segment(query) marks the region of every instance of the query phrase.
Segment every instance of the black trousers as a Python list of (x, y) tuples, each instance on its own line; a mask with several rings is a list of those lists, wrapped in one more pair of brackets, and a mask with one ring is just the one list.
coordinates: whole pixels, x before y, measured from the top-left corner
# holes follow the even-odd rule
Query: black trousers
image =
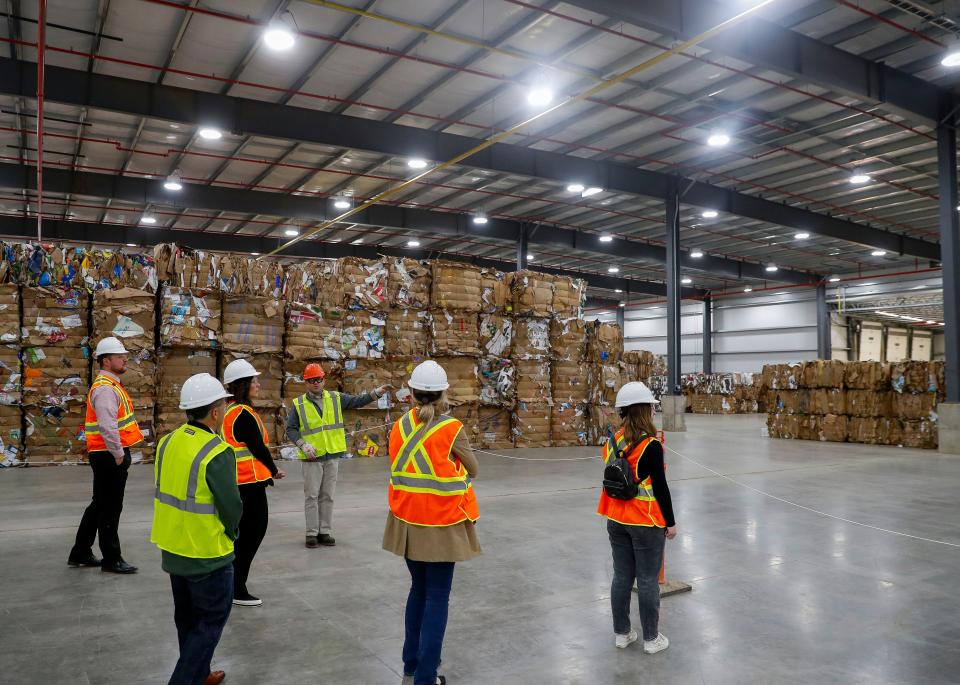
[(99, 535), (99, 546), (104, 564), (110, 564), (122, 559), (118, 530), (131, 458), (129, 448), (125, 448), (123, 464), (117, 465), (114, 457), (109, 451), (94, 451), (89, 453), (89, 461), (93, 474), (93, 491), (92, 500), (85, 510), (78, 528), (74, 546), (70, 553), (70, 558), (80, 559), (91, 554), (94, 541)]
[(252, 483), (238, 486), (243, 504), (243, 511), (238, 528), (239, 534), (235, 542), (234, 577), (235, 596), (240, 596), (247, 593), (246, 583), (253, 560), (265, 535), (268, 525), (268, 502), (266, 493), (267, 483)]

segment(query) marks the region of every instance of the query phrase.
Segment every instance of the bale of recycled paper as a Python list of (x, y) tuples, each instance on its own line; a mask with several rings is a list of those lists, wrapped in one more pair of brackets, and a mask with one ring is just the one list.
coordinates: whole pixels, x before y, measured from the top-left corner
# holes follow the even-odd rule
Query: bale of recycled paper
[(478, 413), (478, 444), (480, 448), (490, 450), (513, 449), (512, 414), (509, 409), (480, 406)]
[(333, 304), (350, 309), (365, 309), (373, 311), (385, 310), (389, 305), (388, 298), (388, 285), (389, 271), (386, 258), (376, 259), (364, 259), (352, 257), (347, 257), (339, 260), (338, 267), (339, 281), (342, 287), (342, 293), (340, 301)]
[(510, 284), (514, 316), (549, 317), (553, 315), (554, 284), (554, 276), (527, 270), (511, 273)]
[[(387, 385), (393, 386), (397, 365), (383, 360), (345, 360), (342, 364), (342, 377), (340, 386), (343, 393), (354, 395), (362, 395), (373, 392), (376, 388)], [(392, 392), (388, 392), (383, 396), (375, 400), (362, 409), (363, 411), (386, 410), (392, 408), (395, 404)]]
[(847, 426), (848, 441), (854, 443), (881, 445), (899, 445), (902, 440), (902, 423), (897, 419), (874, 417), (852, 417), (848, 417)]
[(556, 361), (551, 362), (551, 386), (552, 396), (555, 402), (580, 403), (587, 403), (590, 397), (590, 375), (583, 362), (571, 361)]
[(614, 435), (621, 426), (621, 420), (619, 416), (619, 411), (614, 407), (610, 405), (597, 405), (591, 404), (588, 409), (589, 437), (591, 445), (602, 445), (608, 437)]
[(334, 259), (304, 260), (287, 266), (283, 291), (281, 296), (289, 302), (295, 302), (322, 308), (339, 306), (343, 289), (339, 281), (338, 268), (338, 261)]
[(440, 260), (434, 260), (432, 267), (432, 292), (431, 303), (434, 308), (446, 310), (469, 312), (479, 312), (482, 307), (483, 284), (482, 279), (482, 269), (470, 264)]
[(264, 353), (252, 353), (233, 351), (225, 349), (221, 356), (218, 378), (223, 379), (223, 372), (230, 363), (239, 359), (243, 359), (249, 362), (261, 374), (256, 377), (260, 387), (258, 397), (253, 400), (253, 406), (258, 409), (277, 409), (282, 403), (283, 373), (283, 359), (280, 354)]
[(849, 362), (844, 365), (844, 384), (847, 389), (868, 390), (886, 390), (890, 388), (890, 364), (878, 362), (862, 361), (864, 362)]
[(510, 356), (516, 360), (548, 359), (550, 355), (550, 320), (545, 318), (514, 317), (513, 322), (513, 344)]
[(342, 328), (341, 351), (345, 359), (383, 359), (385, 351), (385, 333), (387, 325), (387, 316), (385, 312), (378, 312), (363, 310), (349, 310), (342, 322)]
[(891, 377), (891, 388), (898, 393), (936, 393), (939, 388), (939, 382), (937, 370), (932, 362), (924, 361), (905, 361), (892, 364), (890, 369)]
[(0, 405), (0, 467), (18, 466), (23, 463), (23, 444), (22, 414), (20, 406), (6, 405)]
[(284, 320), (284, 302), (267, 297), (257, 297), (246, 295), (228, 295), (224, 297), (222, 308), (222, 344), (226, 350), (256, 354), (267, 353), (280, 354), (283, 348)]
[(450, 387), (447, 392), (448, 400), (451, 406), (457, 406), (462, 404), (480, 402), (480, 384), (477, 369), (477, 359), (470, 357), (439, 357), (435, 359), (446, 371)]
[(575, 318), (569, 318), (559, 319), (555, 318), (550, 323), (549, 338), (551, 351), (553, 359), (577, 363), (585, 361), (587, 357), (587, 325), (582, 320)]
[(130, 352), (146, 349), (153, 350), (155, 346), (156, 318), (155, 306), (156, 302), (155, 294), (147, 291), (130, 288), (123, 288), (116, 290), (98, 290), (93, 295), (93, 345), (104, 337), (111, 336), (118, 338)]
[(587, 289), (586, 282), (582, 279), (576, 279), (559, 275), (553, 277), (553, 287), (552, 315), (561, 318), (582, 318), (583, 312), (583, 305), (586, 299)]
[(593, 361), (605, 364), (610, 364), (618, 362), (623, 349), (622, 333), (618, 325), (598, 322), (594, 322), (588, 326), (588, 353)]
[(480, 274), (480, 286), (481, 290), (480, 301), (480, 312), (487, 314), (500, 313), (512, 308), (509, 281), (509, 274), (492, 268), (482, 268)]
[(550, 363), (547, 359), (539, 360), (523, 360), (515, 359), (513, 363), (516, 371), (516, 397), (519, 402), (548, 403), (552, 398)]
[(935, 413), (938, 400), (936, 391), (912, 394), (894, 392), (892, 399), (892, 410), (895, 417), (906, 420), (914, 420), (930, 419)]
[(846, 391), (842, 389), (827, 387), (817, 387), (809, 390), (808, 395), (808, 413), (821, 415), (836, 414), (846, 414)]
[(922, 419), (920, 420), (906, 420), (902, 421), (902, 446), (907, 447), (925, 449), (938, 449), (938, 436), (937, 421), (929, 419)]
[(432, 281), (432, 272), (431, 263), (427, 260), (417, 260), (401, 257), (389, 258), (389, 305), (396, 308), (418, 310), (429, 308), (431, 295)]
[(554, 402), (551, 413), (551, 443), (553, 447), (576, 446), (583, 446), (589, 444), (587, 405), (582, 403)]
[(893, 417), (893, 391), (883, 391), (861, 390), (854, 389), (846, 391), (846, 413), (851, 416), (864, 417)]
[(162, 289), (160, 301), (160, 344), (164, 347), (178, 347), (208, 349), (214, 349), (220, 346), (222, 320), (220, 293), (216, 291), (184, 289), (167, 285)]
[(623, 384), (621, 377), (621, 370), (619, 364), (615, 363), (600, 364), (594, 363), (588, 367), (589, 372), (588, 379), (591, 405), (615, 405), (616, 394)]
[(546, 402), (532, 402), (518, 401), (513, 414), (513, 425), (514, 443), (517, 448), (543, 448), (551, 446), (550, 428), (551, 418), (551, 406)]
[(831, 388), (838, 389), (844, 387), (845, 366), (846, 362), (835, 360), (815, 360), (806, 362), (802, 365), (801, 376), (801, 386), (807, 388)]
[(513, 322), (509, 316), (498, 314), (481, 314), (479, 318), (479, 343), (482, 355), (501, 358), (509, 355), (511, 351), (513, 335)]
[(20, 356), (20, 349), (18, 345), (6, 345), (0, 345), (0, 405), (19, 406), (22, 402), (22, 366)]
[(426, 358), (430, 353), (430, 346), (432, 322), (432, 317), (429, 311), (421, 309), (391, 309), (388, 315), (385, 337), (385, 354), (389, 357), (415, 357)]
[(476, 403), (464, 403), (450, 409), (449, 415), (463, 423), (462, 434), (472, 446), (477, 444), (479, 427), (479, 405)]
[(389, 456), (389, 435), (394, 421), (389, 411), (374, 411), (344, 410), (343, 415), (344, 424), (347, 440), (347, 449), (349, 456), (367, 458)]
[(41, 407), (48, 406), (63, 406), (67, 404), (84, 404), (89, 387), (90, 377), (90, 360), (87, 348), (76, 348), (52, 346), (25, 347), (22, 352), (23, 364), (22, 380), (24, 404)]
[(220, 257), (214, 254), (172, 244), (158, 244), (154, 249), (154, 255), (157, 277), (160, 281), (167, 281), (169, 288), (207, 290), (218, 288), (217, 276)]
[(848, 417), (843, 415), (829, 414), (820, 417), (819, 428), (819, 441), (842, 442), (846, 442), (848, 435)]
[(21, 343), (21, 332), (22, 334), (20, 311), (20, 289), (15, 283), (2, 283), (0, 287), (0, 344), (8, 345)]
[(89, 331), (88, 327), (89, 295), (85, 290), (51, 287), (25, 287), (22, 291), (22, 325), (27, 334), (21, 343), (32, 347), (45, 346), (69, 347), (79, 349), (88, 342)]
[(806, 389), (800, 390), (780, 390), (776, 391), (774, 402), (775, 413), (801, 415), (810, 413), (810, 391)]
[(84, 423), (85, 413), (84, 405), (75, 403), (68, 405), (27, 406), (24, 411), (25, 432), (24, 445), (25, 460), (28, 464), (37, 465), (60, 463), (80, 463), (86, 458), (86, 444)]
[(341, 308), (325, 308), (321, 306), (298, 302), (291, 303), (287, 309), (285, 357), (291, 360), (326, 359), (338, 360), (343, 358), (342, 346), (343, 336), (343, 321), (348, 312)]
[(481, 352), (480, 347), (478, 317), (477, 313), (460, 312), (448, 310), (433, 311), (432, 317), (431, 352), (433, 356), (479, 356)]
[(481, 357), (478, 361), (478, 372), (481, 386), (480, 393), (480, 405), (487, 406), (508, 408), (512, 406), (516, 395), (516, 369), (512, 360), (496, 357)]

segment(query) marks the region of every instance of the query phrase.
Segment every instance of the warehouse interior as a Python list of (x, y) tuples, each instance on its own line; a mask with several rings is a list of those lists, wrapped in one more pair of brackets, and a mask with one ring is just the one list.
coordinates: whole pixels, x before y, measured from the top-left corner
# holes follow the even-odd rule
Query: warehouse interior
[[(9, 584), (1, 668), (10, 683), (165, 683), (179, 656), (170, 581), (152, 539), (157, 444), (186, 421), (180, 405), (187, 378), (247, 359), (261, 375), (255, 409), (282, 477), (268, 486), (269, 526), (249, 576), (263, 606), (233, 608), (211, 663), (232, 683), (412, 683), (401, 656), (409, 576), (402, 560), (381, 549), (391, 473), (391, 431), (408, 409), (411, 371), (430, 358), (446, 369), (451, 407), (479, 461), (477, 534), (484, 554), (456, 566), (440, 672), (452, 683), (955, 683), (960, 669), (956, 489), (960, 481), (960, 204), (957, 169), (960, 6), (946, 0), (337, 0), (1, 0), (0, 21), (0, 565)], [(599, 453), (620, 426), (617, 392), (638, 380), (653, 392), (678, 535), (666, 542), (664, 576), (687, 591), (662, 597), (659, 624), (671, 647), (660, 653), (615, 649), (611, 618), (611, 548), (597, 505), (605, 472)], [(127, 576), (67, 567), (77, 523), (90, 498), (87, 401), (98, 372), (94, 347), (115, 335), (130, 354), (123, 380), (144, 439), (133, 449), (119, 529), (125, 556), (140, 572)], [(334, 506), (336, 546), (304, 549), (302, 450), (285, 432), (294, 399), (309, 392), (306, 364), (321, 364), (327, 388), (350, 396), (390, 388), (366, 407), (342, 411), (347, 443)]]

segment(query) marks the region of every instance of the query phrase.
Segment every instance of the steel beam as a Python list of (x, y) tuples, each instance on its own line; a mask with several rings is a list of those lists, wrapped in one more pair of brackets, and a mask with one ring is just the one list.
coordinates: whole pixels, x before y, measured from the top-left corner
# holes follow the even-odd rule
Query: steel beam
[[(815, 84), (897, 109), (912, 119), (922, 119), (929, 123), (938, 121), (941, 104), (955, 101), (952, 93), (932, 83), (886, 65), (866, 59), (761, 18), (749, 18), (734, 28), (704, 42), (702, 46), (714, 52), (727, 55), (764, 69), (770, 69)], [(736, 14), (736, 8), (709, 0), (645, 0), (641, 2), (624, 2), (620, 0), (565, 0), (567, 4), (681, 40), (692, 38)]]
[(704, 374), (712, 374), (712, 299), (709, 295), (703, 298), (702, 325), (702, 370)]
[(521, 271), (527, 268), (528, 260), (530, 230), (525, 224), (520, 226), (519, 233), (517, 240), (516, 270)]
[(827, 360), (831, 359), (832, 354), (831, 349), (831, 318), (830, 311), (826, 296), (826, 284), (822, 282), (817, 285), (816, 292), (817, 322), (817, 359)]
[(679, 219), (680, 203), (678, 191), (674, 190), (665, 203), (666, 236), (667, 252), (666, 268), (667, 308), (667, 320), (668, 394), (680, 395), (681, 343), (681, 309), (679, 255), (680, 223)]
[[(447, 160), (476, 146), (477, 138), (446, 133), (380, 121), (157, 84), (137, 80), (58, 67), (46, 67), (46, 100), (195, 125), (199, 123), (216, 126), (239, 135), (253, 135), (361, 150), (392, 156), (416, 156), (432, 160)], [(574, 181), (615, 191), (665, 200), (673, 176), (616, 162), (589, 159), (525, 147), (499, 143), (462, 161), (461, 166), (567, 183)], [(935, 244), (748, 195), (716, 186), (679, 179), (685, 189), (683, 203), (729, 212), (733, 214), (882, 249), (930, 259), (939, 259), (939, 248)], [(36, 65), (0, 58), (0, 93), (31, 98), (30, 79), (35, 77)]]
[(952, 111), (946, 121), (940, 124), (937, 129), (940, 237), (943, 258), (942, 262), (945, 358), (945, 373), (946, 399), (948, 403), (960, 402), (960, 260), (960, 221), (957, 209), (958, 205), (957, 136)]
[[(121, 200), (134, 203), (274, 216), (306, 221), (324, 221), (336, 215), (330, 208), (329, 199), (237, 188), (183, 183), (183, 189), (175, 194), (163, 189), (163, 181), (136, 177), (110, 175), (48, 167), (43, 170), (46, 191)], [(443, 235), (458, 235), (515, 242), (521, 234), (524, 222), (491, 218), (485, 226), (474, 225), (467, 214), (382, 205), (373, 206), (351, 217), (349, 222), (364, 225), (385, 227)], [(665, 262), (664, 247), (618, 238), (608, 243), (600, 243), (596, 234), (547, 225), (538, 225), (536, 232), (528, 232), (528, 243), (561, 250), (566, 253), (589, 252), (607, 256), (625, 257), (637, 262)], [(733, 279), (760, 278), (796, 284), (808, 283), (818, 277), (801, 271), (781, 269), (770, 279), (762, 265), (715, 257), (693, 260), (684, 252), (682, 266)], [(32, 167), (12, 164), (0, 164), (0, 187), (35, 189), (35, 174), (30, 174)]]

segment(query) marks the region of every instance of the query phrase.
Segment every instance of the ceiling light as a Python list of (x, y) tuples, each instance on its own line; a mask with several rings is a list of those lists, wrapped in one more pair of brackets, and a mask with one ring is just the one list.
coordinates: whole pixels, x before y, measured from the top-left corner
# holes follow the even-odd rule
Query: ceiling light
[(932, 320), (928, 320), (927, 319), (926, 324), (935, 324), (936, 322)]
[(291, 227), (286, 229), (285, 228), (284, 234), (289, 237), (295, 237), (299, 235), (299, 231), (297, 228)]
[(795, 234), (794, 238), (797, 240), (805, 240), (809, 238), (810, 234), (806, 232), (802, 232)]
[(427, 161), (423, 159), (419, 158), (412, 158), (407, 161), (407, 166), (411, 169), (418, 170), (423, 169), (427, 167)]
[(841, 280), (839, 277), (831, 277), (830, 279), (829, 277), (829, 282), (833, 283), (838, 282)]
[(488, 217), (482, 213), (474, 216), (472, 220), (474, 224), (481, 225), (486, 225), (488, 222)]
[(585, 198), (590, 197), (599, 193), (603, 192), (603, 188), (597, 187), (588, 187), (581, 192), (581, 197)]
[(176, 170), (167, 177), (163, 185), (165, 189), (172, 191), (178, 191), (182, 190), (182, 184), (179, 170)]
[(266, 46), (271, 49), (277, 51), (283, 51), (288, 50), (294, 46), (295, 42), (295, 36), (290, 26), (288, 26), (285, 20), (290, 12), (285, 12), (281, 18), (270, 23), (267, 27), (263, 34), (263, 40)]
[(217, 140), (222, 138), (222, 132), (218, 129), (214, 127), (201, 127), (198, 131), (198, 135), (202, 138), (209, 140)]
[(173, 134), (169, 134), (164, 137), (168, 140), (176, 140), (177, 138), (177, 136)]
[(707, 144), (712, 147), (722, 147), (730, 143), (730, 138), (728, 134), (718, 132), (710, 135), (707, 140)]
[(873, 179), (868, 174), (856, 172), (848, 178), (849, 183), (856, 185), (864, 184), (869, 182)]
[(420, 242), (416, 240), (410, 240), (406, 242), (407, 247), (413, 248), (420, 247)]
[(748, 292), (746, 293), (752, 292), (753, 288), (748, 286), (744, 288), (744, 292)]
[(911, 288), (909, 289), (914, 290), (924, 289), (927, 287), (924, 285), (919, 285)]
[(157, 219), (153, 214), (149, 212), (145, 212), (140, 219), (140, 224), (152, 225), (157, 223)]
[(771, 265), (766, 266), (765, 270), (768, 272), (776, 272), (778, 271), (778, 267), (773, 264), (769, 264)]
[[(129, 247), (135, 247), (138, 246), (134, 243), (127, 243), (126, 246)], [(932, 322), (927, 322), (930, 323), (934, 323)]]
[(351, 203), (349, 199), (343, 196), (339, 196), (335, 199), (333, 204), (335, 209), (344, 210), (351, 208)]
[(527, 103), (533, 106), (544, 106), (550, 104), (554, 98), (554, 94), (549, 88), (534, 88), (527, 94)]
[(942, 58), (940, 62), (942, 66), (950, 68), (960, 66), (960, 45), (954, 43)]
[(688, 277), (685, 277), (681, 279), (681, 283), (684, 284), (688, 284), (692, 283), (692, 279)]
[(881, 257), (886, 255), (886, 251), (884, 250), (875, 250), (871, 252), (871, 255), (875, 257)]
[(253, 256), (259, 256), (262, 254), (259, 252), (251, 252), (250, 254)]
[(566, 188), (567, 192), (574, 193), (578, 194), (583, 192), (585, 189), (585, 185), (578, 183), (571, 183)]
[(695, 250), (691, 252), (690, 253), (689, 257), (696, 259), (702, 258), (705, 254), (701, 251), (699, 250)]
[(362, 244), (364, 240), (362, 237), (360, 238), (356, 238), (355, 240), (351, 241), (351, 244), (355, 245)]
[(706, 219), (715, 218), (718, 216), (718, 211), (714, 210), (706, 210), (701, 213), (702, 218), (708, 218)]
[(625, 307), (626, 305), (626, 303), (621, 301), (619, 304), (619, 307)]
[(618, 273), (619, 271), (619, 267), (615, 266), (611, 266), (607, 268), (608, 273)]
[(612, 242), (613, 238), (613, 236), (607, 235), (602, 235), (599, 237), (599, 241), (602, 242), (607, 243)]
[(617, 293), (621, 293), (623, 292), (622, 289), (615, 289), (614, 292)]
[(529, 253), (526, 255), (526, 259), (529, 263), (530, 262), (534, 261), (535, 258), (533, 254)]

